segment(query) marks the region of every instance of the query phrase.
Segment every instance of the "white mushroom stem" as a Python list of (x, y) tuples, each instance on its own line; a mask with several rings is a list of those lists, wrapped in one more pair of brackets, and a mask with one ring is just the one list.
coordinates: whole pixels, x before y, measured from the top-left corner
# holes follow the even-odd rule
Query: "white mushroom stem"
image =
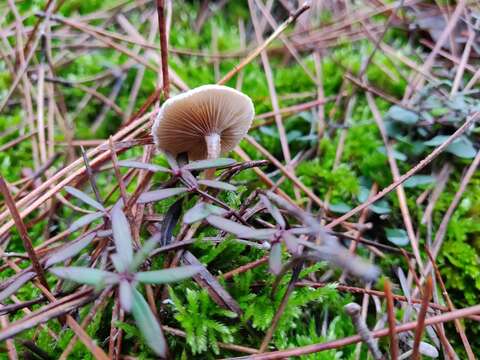
[(207, 136), (206, 134), (205, 139), (207, 150), (207, 155), (208, 159), (215, 159), (219, 157), (220, 156), (221, 148), (221, 144), (220, 135), (217, 133), (213, 133), (208, 135)]

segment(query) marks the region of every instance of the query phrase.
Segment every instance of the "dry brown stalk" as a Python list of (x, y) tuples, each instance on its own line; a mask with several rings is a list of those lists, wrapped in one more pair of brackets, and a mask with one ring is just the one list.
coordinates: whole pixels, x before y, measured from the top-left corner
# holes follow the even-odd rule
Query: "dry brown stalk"
[(427, 279), (424, 289), (421, 307), (418, 316), (417, 321), (417, 325), (415, 328), (415, 332), (414, 341), (412, 349), (413, 351), (411, 357), (414, 360), (420, 360), (420, 353), (419, 349), (423, 331), (424, 329), (426, 316), (430, 299), (432, 295), (433, 289), (433, 281), (430, 275)]

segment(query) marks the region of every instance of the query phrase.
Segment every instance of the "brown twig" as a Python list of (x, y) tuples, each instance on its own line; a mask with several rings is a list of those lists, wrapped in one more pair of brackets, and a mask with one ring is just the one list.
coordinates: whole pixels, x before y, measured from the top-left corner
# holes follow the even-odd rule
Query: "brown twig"
[(167, 32), (165, 18), (165, 0), (157, 0), (156, 2), (157, 8), (160, 37), (161, 60), (162, 76), (163, 92), (166, 99), (170, 98), (169, 97), (170, 85), (169, 80), (168, 57), (168, 45)]
[(384, 289), (386, 297), (387, 308), (388, 322), (389, 327), (390, 347), (390, 356), (392, 360), (398, 359), (399, 352), (398, 345), (398, 341), (395, 330), (396, 328), (396, 322), (393, 295), (392, 293), (390, 281), (387, 279), (384, 284)]
[(424, 288), (422, 302), (420, 310), (418, 316), (417, 321), (417, 325), (415, 331), (414, 341), (412, 349), (413, 351), (411, 357), (414, 360), (420, 360), (420, 354), (419, 349), (423, 331), (424, 329), (426, 316), (430, 299), (432, 295), (433, 289), (433, 281), (430, 275), (427, 279), (426, 284)]

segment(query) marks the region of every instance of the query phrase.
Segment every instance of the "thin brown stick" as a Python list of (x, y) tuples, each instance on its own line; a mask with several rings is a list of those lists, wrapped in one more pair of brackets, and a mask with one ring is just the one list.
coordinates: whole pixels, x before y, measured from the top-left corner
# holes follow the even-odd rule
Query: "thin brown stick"
[(0, 175), (0, 192), (3, 194), (6, 205), (8, 208), (21, 238), (25, 249), (32, 263), (32, 265), (37, 275), (39, 280), (46, 289), (50, 289), (47, 280), (46, 282), (45, 274), (43, 268), (40, 263), (34, 249), (26, 227), (20, 215), (6, 183), (3, 177)]
[[(240, 360), (266, 360), (281, 359), (315, 353), (332, 349), (336, 349), (363, 341), (359, 335), (352, 336), (337, 340), (290, 349), (286, 350), (254, 355), (247, 357), (238, 357), (233, 359)], [(480, 305), (477, 305), (430, 317), (425, 320), (424, 325), (427, 326), (451, 321), (480, 313)], [(401, 333), (417, 329), (418, 321), (413, 321), (399, 326), (395, 328), (396, 333)], [(378, 338), (388, 336), (390, 330), (385, 328), (372, 332), (373, 338)]]
[(167, 32), (165, 18), (165, 0), (156, 0), (157, 8), (158, 18), (160, 37), (161, 61), (162, 73), (162, 77), (163, 91), (165, 98), (169, 98), (170, 83), (169, 82), (168, 57), (168, 45)]
[(421, 307), (418, 316), (417, 321), (417, 325), (415, 329), (414, 343), (413, 343), (411, 359), (416, 360), (420, 360), (420, 354), (419, 349), (423, 331), (424, 329), (426, 316), (428, 308), (428, 304), (432, 295), (433, 289), (433, 282), (431, 276), (429, 276), (425, 284)]
[(386, 280), (384, 284), (384, 289), (386, 297), (387, 308), (388, 322), (389, 327), (390, 347), (390, 356), (392, 360), (398, 359), (399, 352), (398, 345), (398, 339), (395, 331), (396, 327), (396, 322), (393, 295), (392, 293), (390, 281)]

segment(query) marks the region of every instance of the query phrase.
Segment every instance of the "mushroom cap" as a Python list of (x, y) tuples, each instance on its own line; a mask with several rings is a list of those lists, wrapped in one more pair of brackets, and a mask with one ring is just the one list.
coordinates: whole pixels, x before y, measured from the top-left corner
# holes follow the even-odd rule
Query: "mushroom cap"
[(217, 85), (204, 85), (189, 91), (182, 93), (167, 100), (162, 106), (152, 127), (152, 134), (156, 145), (158, 149), (169, 152), (176, 155), (187, 151), (189, 160), (207, 159), (207, 151), (205, 136), (215, 134), (220, 135), (221, 154), (232, 150), (239, 142), (247, 132), (251, 125), (254, 115), (254, 107), (250, 98), (244, 94), (229, 87)]

